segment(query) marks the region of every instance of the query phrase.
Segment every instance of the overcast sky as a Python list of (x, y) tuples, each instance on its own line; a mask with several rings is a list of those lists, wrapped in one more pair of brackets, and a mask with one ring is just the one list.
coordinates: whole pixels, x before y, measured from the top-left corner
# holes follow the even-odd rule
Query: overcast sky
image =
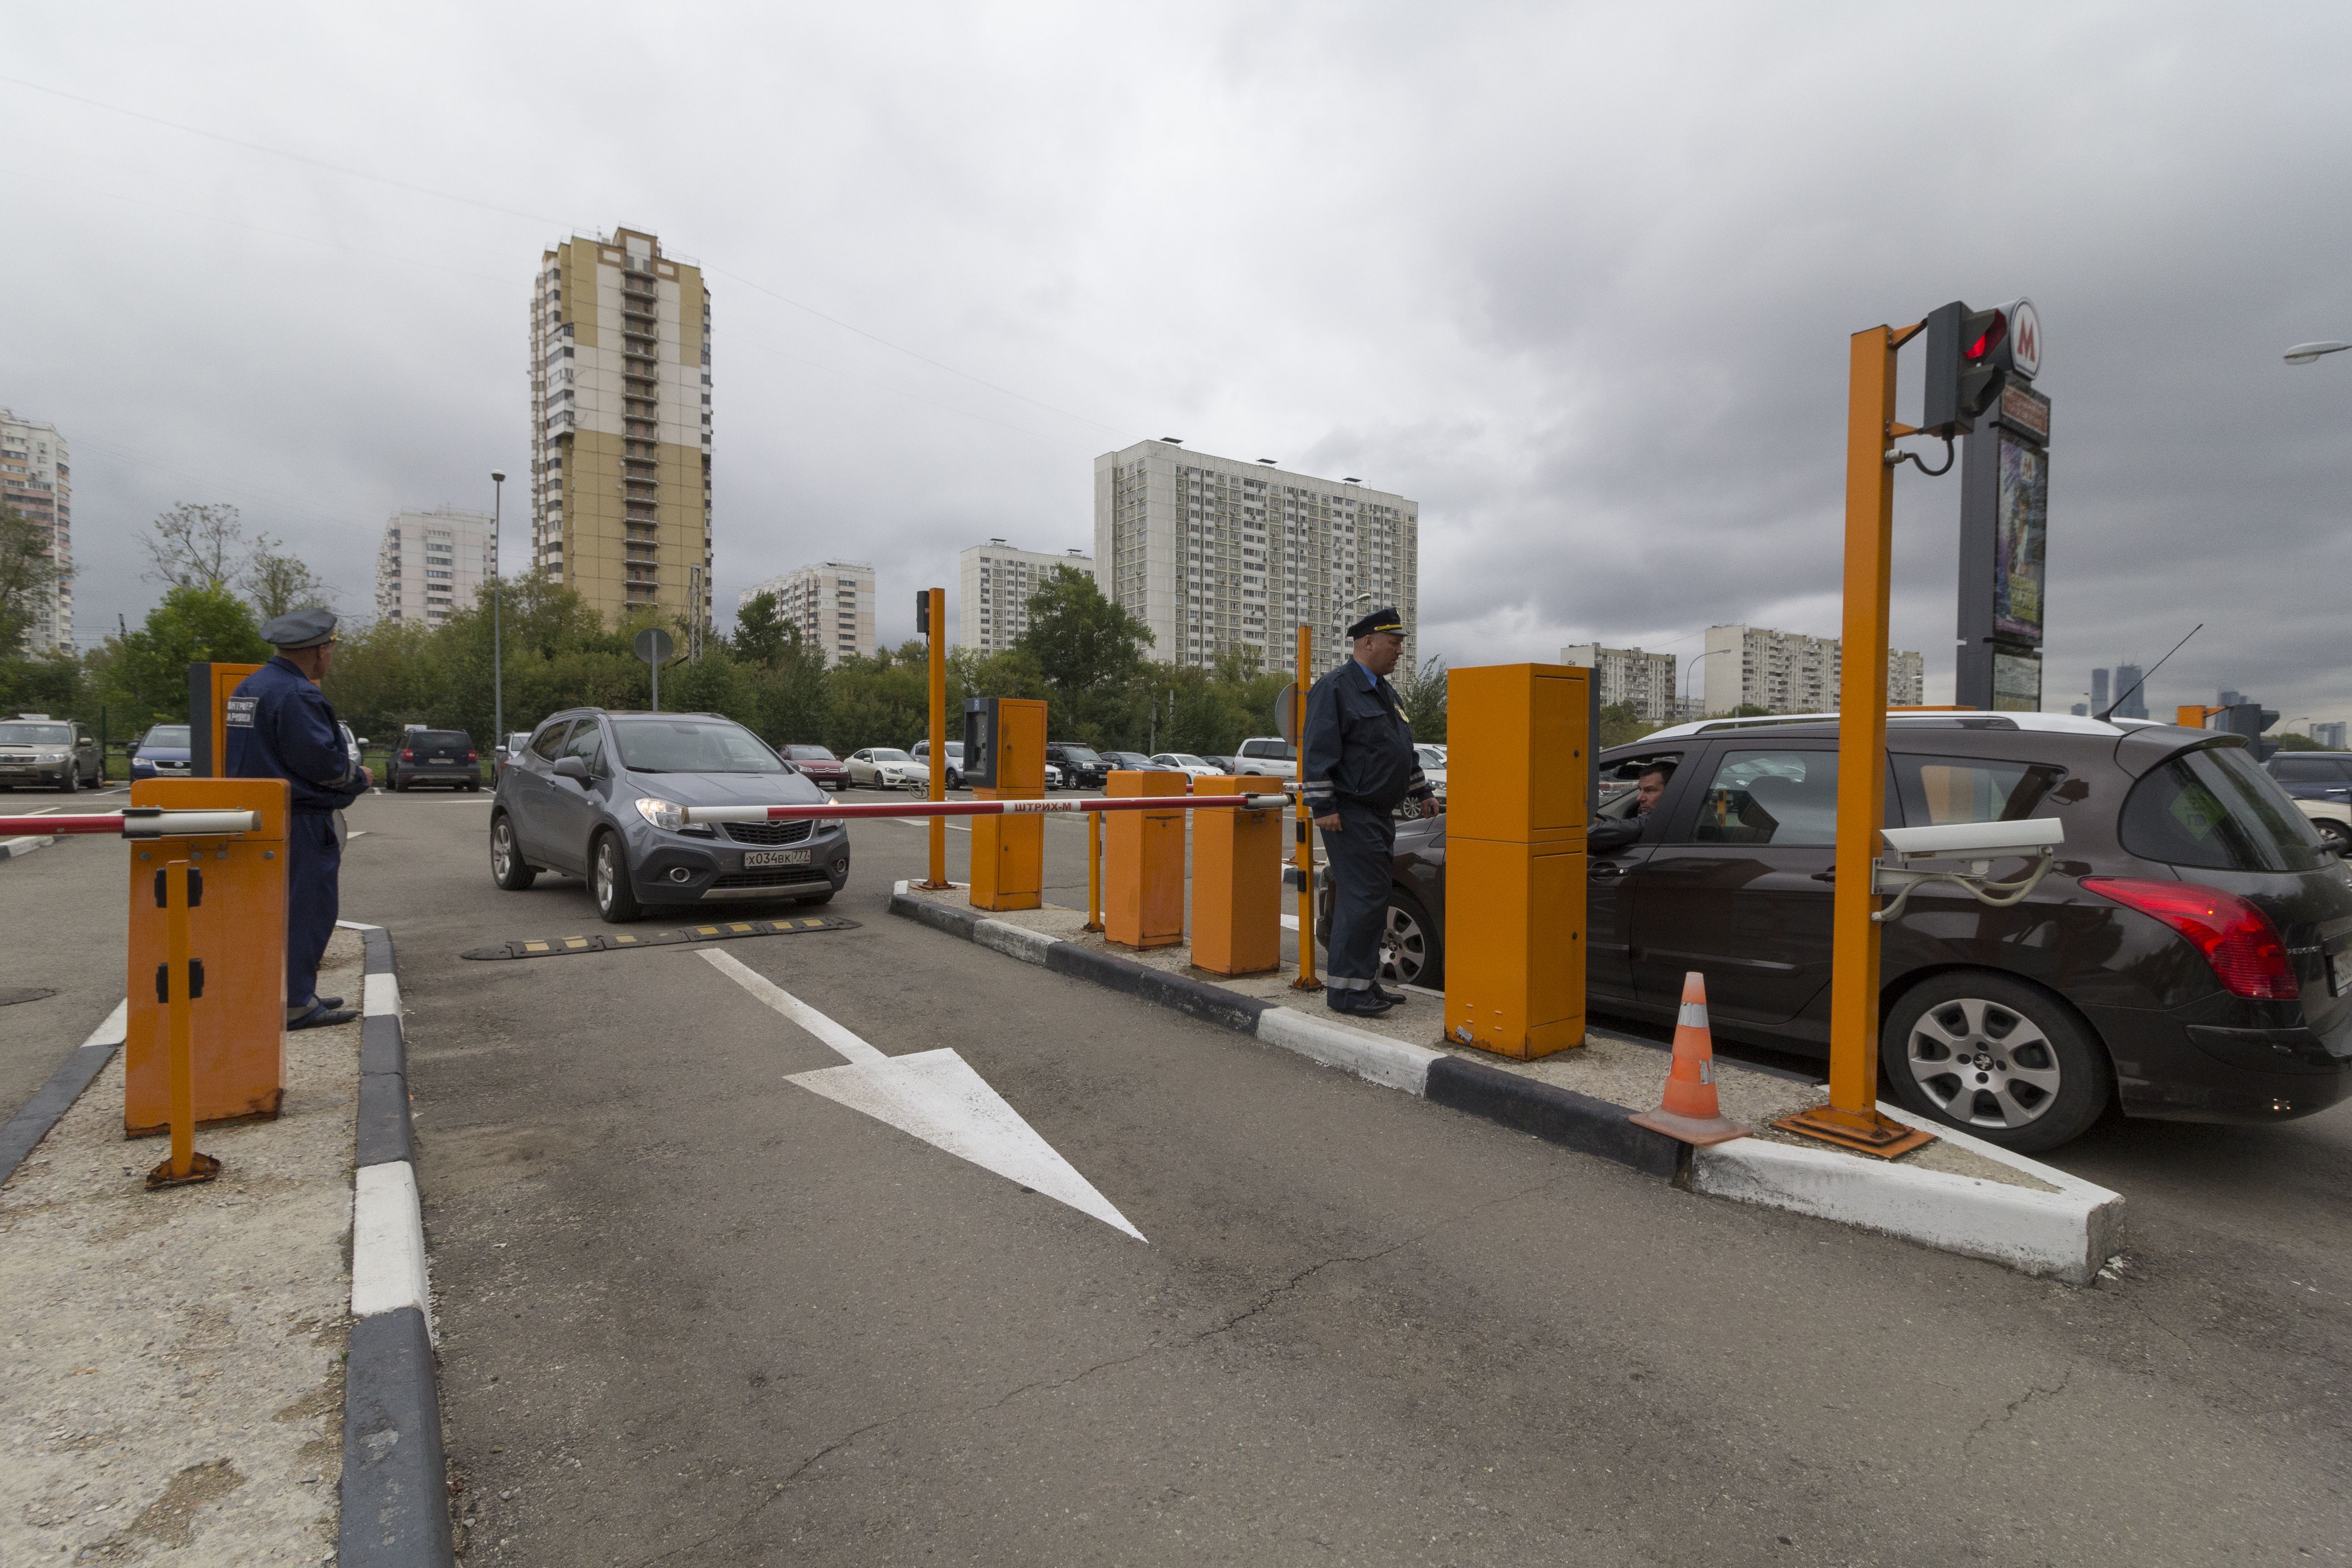
[[(378, 531), (399, 506), (488, 505), (493, 467), (528, 510), (527, 301), (541, 248), (569, 232), (639, 226), (706, 267), (714, 295), (716, 584), (723, 614), (748, 584), (830, 553), (877, 563), (885, 641), (912, 634), (911, 596), (990, 534), (1040, 550), (1091, 545), (1091, 458), (1150, 436), (1400, 491), (1422, 504), (1422, 647), (1462, 663), (1541, 658), (1591, 637), (1695, 656), (1711, 622), (1837, 634), (1846, 336), (1942, 304), (2035, 298), (2053, 408), (2045, 707), (2078, 700), (2094, 664), (2154, 659), (2200, 619), (2206, 628), (2151, 684), (2154, 709), (2237, 687), (2298, 719), (2352, 718), (2342, 604), (2351, 574), (2352, 354), (2290, 369), (2284, 346), (2352, 333), (2350, 13), (2335, 6), (2042, 5), (1939, 7), (1517, 5), (66, 6), (0, 3), (0, 405), (60, 427), (74, 455), (79, 627), (88, 642), (153, 603), (135, 542), (175, 500), (224, 500), (291, 544), (365, 615)], [(1897, 489), (1895, 640), (1926, 652), (1931, 700), (1951, 690), (1958, 484), (1904, 473)]]

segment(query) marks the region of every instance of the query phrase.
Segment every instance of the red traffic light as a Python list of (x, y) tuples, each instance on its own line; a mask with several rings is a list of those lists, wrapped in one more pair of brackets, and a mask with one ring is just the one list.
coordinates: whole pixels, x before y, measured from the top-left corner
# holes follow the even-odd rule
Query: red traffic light
[(1981, 362), (1989, 356), (2005, 341), (2008, 331), (2008, 320), (2004, 311), (1995, 309), (1985, 312), (1977, 320), (1984, 320), (1983, 329), (1979, 335), (1962, 351), (1962, 357), (1972, 363)]

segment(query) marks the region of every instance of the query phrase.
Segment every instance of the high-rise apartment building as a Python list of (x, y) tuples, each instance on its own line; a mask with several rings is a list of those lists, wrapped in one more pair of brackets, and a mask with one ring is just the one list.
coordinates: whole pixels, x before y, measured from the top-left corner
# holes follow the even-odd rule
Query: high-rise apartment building
[(446, 507), (433, 511), (404, 510), (391, 516), (381, 537), (375, 572), (376, 613), (385, 620), (438, 627), (454, 613), (471, 605), (481, 584), (499, 572), (493, 516)]
[(823, 650), (829, 667), (852, 657), (872, 657), (877, 651), (875, 568), (869, 563), (829, 561), (798, 569), (754, 585), (739, 595), (738, 609), (763, 592), (774, 595), (780, 619), (799, 627), (803, 646)]
[(2346, 721), (2316, 721), (2308, 726), (2309, 736), (2317, 745), (2331, 751), (2346, 750), (2347, 726)]
[(2109, 681), (2109, 670), (2104, 668), (2093, 668), (2089, 710), (2093, 715), (2103, 713), (2107, 706), (2110, 689)]
[(1092, 576), (1095, 560), (1076, 548), (1060, 554), (1013, 549), (1002, 539), (992, 539), (987, 544), (967, 548), (961, 552), (955, 646), (990, 654), (1009, 649), (1029, 625), (1028, 600), (1057, 569), (1066, 566)]
[(1326, 668), (1344, 655), (1344, 628), (1367, 610), (1394, 604), (1408, 628), (1404, 659), (1416, 657), (1418, 504), (1403, 497), (1366, 488), (1354, 478), (1335, 481), (1284, 470), (1266, 459), (1253, 463), (1186, 451), (1177, 441), (1144, 441), (1096, 459), (1095, 572), (1108, 596), (1143, 621), (1155, 640), (1150, 657), (1183, 665), (1206, 666), (1227, 649), (1247, 649), (1272, 669), (1289, 668), (1297, 625), (1313, 628), (1313, 668)]
[(2145, 720), (2149, 717), (2145, 689), (2143, 668), (2135, 664), (2118, 664), (2114, 670), (2114, 688), (2117, 700), (2114, 705), (2113, 717)]
[(54, 582), (45, 593), (24, 638), (28, 652), (70, 651), (74, 648), (70, 509), (70, 471), (67, 442), (51, 425), (20, 419), (0, 407), (0, 503), (16, 510), (47, 537), (49, 557), (58, 569)]
[(644, 608), (709, 625), (712, 558), (710, 492), (711, 408), (710, 306), (699, 268), (664, 255), (656, 236), (622, 228), (608, 237), (572, 237), (544, 252), (534, 291), (530, 335), (533, 437), (531, 551), (532, 564), (573, 589), (611, 625)]
[(1630, 705), (1641, 721), (1658, 723), (1673, 722), (1680, 716), (1676, 698), (1676, 659), (1675, 655), (1645, 652), (1640, 648), (1616, 649), (1588, 643), (1561, 648), (1561, 664), (1595, 670), (1598, 700), (1602, 707)]
[[(1841, 641), (1739, 625), (1709, 627), (1705, 654), (1705, 709), (1708, 714), (1726, 714), (1743, 705), (1780, 713), (1831, 712), (1840, 708)], [(1918, 706), (1924, 701), (1924, 658), (1917, 651), (1890, 649), (1888, 657), (1888, 705)]]

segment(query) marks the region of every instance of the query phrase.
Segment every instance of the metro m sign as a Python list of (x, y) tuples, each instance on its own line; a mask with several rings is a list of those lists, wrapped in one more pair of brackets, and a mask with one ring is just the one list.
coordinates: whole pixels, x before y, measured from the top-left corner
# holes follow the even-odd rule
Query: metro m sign
[(2016, 374), (2029, 379), (2038, 376), (2041, 366), (2041, 333), (2037, 310), (2030, 299), (2021, 297), (2001, 308), (2009, 324), (2007, 346), (2010, 368)]

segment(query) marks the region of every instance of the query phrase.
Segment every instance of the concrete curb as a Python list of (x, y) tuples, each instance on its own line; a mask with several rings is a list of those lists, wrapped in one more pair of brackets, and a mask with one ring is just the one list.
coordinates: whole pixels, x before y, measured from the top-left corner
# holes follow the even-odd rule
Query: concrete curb
[(889, 912), (1041, 966), (1109, 987), (1393, 1088), (1663, 1179), (1686, 1183), (1696, 1192), (1876, 1230), (1928, 1247), (2077, 1284), (2087, 1283), (2120, 1243), (2124, 1199), (2118, 1194), (1967, 1134), (1882, 1103), (1882, 1111), (2057, 1189), (2046, 1191), (1749, 1137), (1696, 1150), (1632, 1121), (1629, 1108), (1428, 1047), (1417, 1047), (1223, 989), (983, 915), (913, 898), (903, 881), (895, 886)]
[(0, 1131), (0, 1183), (4, 1184), (107, 1065), (124, 1041), (127, 1028), (127, 1002), (119, 1005)]
[(2027, 1274), (2086, 1285), (2120, 1244), (2123, 1196), (1972, 1136), (1882, 1102), (1882, 1112), (2058, 1189), (2052, 1192), (1749, 1138), (1695, 1150), (1691, 1168), (1692, 1190), (1737, 1201), (1781, 1208), (1887, 1233), (1941, 1250), (1992, 1261)]
[(390, 933), (379, 927), (340, 921), (362, 935), (364, 956), (360, 1092), (356, 1131), (351, 1306), (338, 1558), (343, 1568), (448, 1568), (455, 1563), (432, 1332), (426, 1258), (415, 1171), (401, 1000)]
[(26, 855), (54, 844), (57, 839), (52, 836), (19, 837), (0, 841), (0, 861)]

